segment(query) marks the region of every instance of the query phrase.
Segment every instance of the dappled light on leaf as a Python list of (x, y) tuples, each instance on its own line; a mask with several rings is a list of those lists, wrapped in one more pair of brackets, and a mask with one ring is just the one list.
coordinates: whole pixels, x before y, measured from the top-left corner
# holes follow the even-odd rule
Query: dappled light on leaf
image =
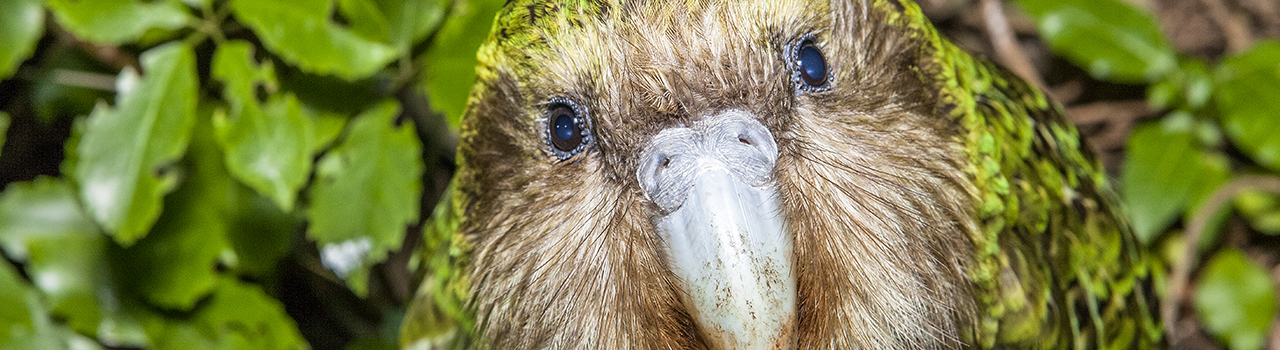
[(421, 192), (420, 178), (423, 168), (420, 157), (421, 146), (412, 128), (407, 125), (395, 126), (395, 119), (400, 108), (394, 103), (385, 102), (356, 117), (346, 138), (317, 162), (316, 181), (311, 190), (312, 203), (307, 213), (311, 223), (307, 235), (316, 241), (322, 252), (322, 258), (338, 259), (326, 262), (347, 281), (358, 295), (366, 292), (368, 269), (385, 258), (388, 251), (400, 247), (407, 226), (418, 220), (418, 199)]
[[(121, 244), (128, 245), (145, 235), (161, 212), (161, 197), (175, 187), (177, 178), (164, 168), (181, 157), (186, 148), (195, 113), (197, 80), (194, 54), (188, 46), (172, 43), (148, 51), (140, 58), (145, 76), (132, 88), (119, 94), (114, 107), (100, 104), (88, 118), (83, 137), (77, 149), (78, 162), (75, 168), (75, 179), (80, 188), (81, 199), (91, 217), (108, 231)], [(129, 75), (122, 74), (123, 81)]]

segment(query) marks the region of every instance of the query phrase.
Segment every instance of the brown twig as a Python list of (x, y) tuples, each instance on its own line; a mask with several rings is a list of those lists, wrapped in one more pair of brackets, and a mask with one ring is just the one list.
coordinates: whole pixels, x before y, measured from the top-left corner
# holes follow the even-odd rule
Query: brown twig
[(136, 71), (141, 71), (137, 58), (116, 46), (106, 45), (99, 45), (80, 39), (64, 28), (51, 24), (59, 39), (72, 44), (91, 56), (97, 61), (111, 68), (116, 71), (122, 70), (126, 67), (131, 67)]
[(987, 30), (1000, 62), (1019, 76), (1043, 90), (1047, 88), (1042, 79), (1019, 46), (1014, 33), (1011, 29), (1005, 16), (1001, 0), (982, 0), (982, 8)]
[(1067, 109), (1066, 113), (1069, 120), (1078, 125), (1103, 124), (1104, 130), (1089, 137), (1092, 145), (1102, 150), (1119, 148), (1123, 146), (1136, 122), (1143, 117), (1149, 116), (1154, 112), (1144, 100), (1128, 100), (1126, 101), (1106, 101), (1074, 106)]
[(1169, 287), (1169, 294), (1161, 307), (1161, 315), (1164, 320), (1166, 335), (1174, 346), (1180, 338), (1176, 337), (1175, 327), (1178, 317), (1179, 306), (1185, 297), (1191, 270), (1197, 255), (1198, 243), (1209, 221), (1213, 215), (1239, 194), (1245, 191), (1254, 190), (1280, 194), (1280, 177), (1269, 175), (1242, 175), (1215, 190), (1205, 203), (1194, 213), (1184, 232), (1184, 238), (1185, 246), (1182, 259), (1176, 262), (1173, 270)]
[(1238, 53), (1246, 50), (1253, 40), (1249, 30), (1242, 21), (1233, 20), (1229, 10), (1222, 0), (1200, 0), (1199, 2), (1204, 6), (1207, 11), (1207, 16), (1222, 30), (1226, 40), (1226, 48), (1229, 53)]

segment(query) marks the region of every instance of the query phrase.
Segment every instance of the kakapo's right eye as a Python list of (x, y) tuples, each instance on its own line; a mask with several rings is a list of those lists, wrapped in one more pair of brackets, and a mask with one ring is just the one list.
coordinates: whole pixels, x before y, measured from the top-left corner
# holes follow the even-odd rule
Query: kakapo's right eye
[(546, 133), (546, 140), (552, 154), (561, 160), (566, 160), (586, 150), (591, 145), (593, 138), (591, 133), (589, 116), (586, 110), (570, 99), (557, 97), (548, 102), (545, 116), (547, 128)]
[(830, 88), (829, 67), (821, 50), (814, 41), (813, 35), (807, 35), (793, 45), (790, 51), (790, 61), (793, 66), (793, 81), (797, 88), (803, 91), (812, 92), (824, 91)]

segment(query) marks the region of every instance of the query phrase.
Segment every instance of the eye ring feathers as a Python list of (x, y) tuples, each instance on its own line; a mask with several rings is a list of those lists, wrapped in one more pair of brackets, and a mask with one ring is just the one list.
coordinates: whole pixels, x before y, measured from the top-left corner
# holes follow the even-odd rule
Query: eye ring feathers
[(560, 160), (566, 160), (587, 150), (594, 140), (590, 125), (590, 117), (586, 109), (569, 98), (561, 97), (555, 97), (548, 101), (544, 114), (545, 132), (544, 138), (551, 154)]
[(792, 44), (788, 51), (789, 66), (792, 70), (792, 83), (799, 91), (808, 92), (819, 92), (829, 90), (831, 86), (831, 76), (830, 67), (821, 49), (815, 42), (813, 34), (808, 34)]

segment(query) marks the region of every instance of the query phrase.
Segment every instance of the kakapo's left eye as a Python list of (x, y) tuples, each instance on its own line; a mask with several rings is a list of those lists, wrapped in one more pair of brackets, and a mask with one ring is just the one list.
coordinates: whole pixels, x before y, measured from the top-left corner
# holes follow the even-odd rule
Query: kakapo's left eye
[(546, 139), (552, 154), (562, 160), (568, 159), (587, 149), (593, 139), (589, 125), (589, 116), (584, 109), (570, 99), (557, 97), (548, 102), (545, 116), (546, 120)]
[(793, 69), (792, 78), (793, 83), (801, 90), (811, 92), (824, 91), (830, 88), (830, 74), (826, 59), (821, 50), (814, 42), (813, 35), (807, 35), (792, 46), (790, 50), (790, 61)]

